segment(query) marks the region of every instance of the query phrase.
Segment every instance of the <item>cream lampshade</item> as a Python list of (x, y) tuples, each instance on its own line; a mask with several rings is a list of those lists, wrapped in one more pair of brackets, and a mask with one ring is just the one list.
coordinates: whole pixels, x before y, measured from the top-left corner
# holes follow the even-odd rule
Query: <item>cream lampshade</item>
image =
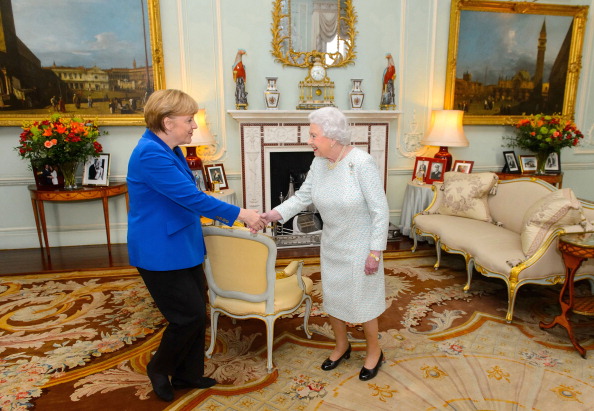
[(469, 145), (464, 133), (462, 120), (464, 112), (460, 110), (432, 110), (431, 121), (428, 133), (421, 139), (421, 144), (440, 147), (439, 151), (435, 154), (434, 158), (441, 158), (446, 159), (446, 166), (445, 171), (450, 171), (452, 164), (452, 156), (448, 151), (448, 147), (465, 147)]
[(186, 160), (191, 170), (202, 169), (202, 160), (196, 155), (196, 147), (199, 146), (215, 145), (216, 142), (207, 125), (205, 114), (205, 109), (199, 109), (196, 115), (196, 121), (198, 128), (194, 131), (191, 142), (184, 146), (186, 149)]

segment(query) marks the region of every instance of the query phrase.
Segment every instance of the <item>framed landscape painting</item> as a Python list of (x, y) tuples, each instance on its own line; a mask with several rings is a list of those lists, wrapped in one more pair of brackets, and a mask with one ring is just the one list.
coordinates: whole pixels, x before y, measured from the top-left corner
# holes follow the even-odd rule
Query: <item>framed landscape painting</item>
[(444, 109), (455, 109), (464, 110), (464, 124), (510, 124), (530, 114), (556, 114), (573, 119), (574, 114), (588, 6), (545, 4), (530, 2), (514, 2), (466, 0), (451, 2), (449, 38)]
[(154, 90), (165, 88), (159, 0), (137, 0), (133, 1), (107, 0), (91, 2), (76, 0), (13, 0), (2, 3), (3, 21), (14, 20), (14, 25), (3, 25), (6, 53), (0, 53), (0, 65), (4, 68), (0, 73), (0, 126), (21, 125), (24, 120), (42, 120), (57, 112), (68, 117), (94, 118), (99, 125), (144, 125), (142, 110), (145, 101)]
[(520, 164), (522, 172), (523, 173), (532, 173), (536, 172), (537, 166), (537, 161), (536, 156), (532, 155), (520, 155)]

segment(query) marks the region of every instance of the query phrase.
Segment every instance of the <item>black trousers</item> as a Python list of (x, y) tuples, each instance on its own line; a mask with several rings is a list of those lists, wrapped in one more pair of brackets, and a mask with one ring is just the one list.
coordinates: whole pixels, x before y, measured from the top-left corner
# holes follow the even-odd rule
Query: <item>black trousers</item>
[(164, 331), (160, 345), (150, 362), (155, 372), (191, 381), (203, 376), (204, 372), (205, 334), (206, 325), (205, 282), (204, 272), (201, 265), (192, 268), (168, 271), (151, 271), (140, 268), (138, 270), (157, 307), (169, 323)]

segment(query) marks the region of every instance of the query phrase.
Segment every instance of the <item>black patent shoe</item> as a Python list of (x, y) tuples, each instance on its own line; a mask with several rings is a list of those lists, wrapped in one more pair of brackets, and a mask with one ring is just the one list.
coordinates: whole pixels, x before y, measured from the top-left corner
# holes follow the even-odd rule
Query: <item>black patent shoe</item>
[(154, 371), (151, 363), (149, 362), (147, 366), (147, 375), (151, 382), (153, 389), (155, 393), (160, 399), (164, 401), (169, 402), (173, 401), (174, 397), (174, 391), (168, 376), (167, 375), (158, 373)]
[(329, 358), (326, 359), (321, 366), (321, 370), (328, 371), (334, 369), (338, 366), (343, 359), (348, 359), (350, 358), (351, 350), (351, 346), (349, 342), (349, 345), (347, 349), (343, 355), (341, 357), (334, 361)]
[(193, 388), (204, 389), (209, 388), (217, 384), (217, 380), (207, 377), (199, 377), (198, 379), (190, 381), (181, 379), (174, 376), (171, 381), (173, 388), (178, 389)]
[(364, 367), (362, 367), (362, 368), (359, 375), (359, 379), (363, 381), (367, 381), (373, 379), (377, 374), (382, 364), (384, 359), (383, 356), (383, 352), (381, 352), (380, 357), (376, 365), (373, 369), (368, 369)]

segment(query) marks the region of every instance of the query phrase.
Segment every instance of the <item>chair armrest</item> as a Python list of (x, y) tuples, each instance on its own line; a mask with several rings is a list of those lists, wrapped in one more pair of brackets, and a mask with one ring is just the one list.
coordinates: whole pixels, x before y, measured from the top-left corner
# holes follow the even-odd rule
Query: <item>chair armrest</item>
[(299, 287), (303, 290), (305, 290), (305, 285), (302, 278), (302, 269), (304, 264), (304, 260), (297, 261), (295, 260), (290, 263), (281, 271), (277, 270), (276, 275), (277, 280), (290, 277), (297, 274), (297, 280)]
[(299, 267), (299, 261), (292, 261), (281, 271), (277, 271), (277, 278), (284, 278), (289, 277), (296, 274), (297, 271)]
[(443, 192), (441, 188), (443, 184), (442, 182), (435, 182), (431, 187), (433, 193), (433, 197), (430, 204), (422, 211), (416, 214), (436, 214), (441, 204), (443, 196)]
[[(531, 267), (541, 263), (541, 258), (552, 249), (557, 250), (559, 237), (564, 234), (571, 233), (578, 233), (586, 231), (583, 226), (578, 224), (579, 225), (569, 225), (557, 228), (548, 235), (542, 243), (538, 250), (530, 257), (512, 267), (510, 274), (510, 279), (513, 283), (519, 281), (520, 273), (525, 270)], [(543, 268), (544, 270), (551, 268), (547, 266)], [(558, 254), (558, 251), (554, 251)]]

